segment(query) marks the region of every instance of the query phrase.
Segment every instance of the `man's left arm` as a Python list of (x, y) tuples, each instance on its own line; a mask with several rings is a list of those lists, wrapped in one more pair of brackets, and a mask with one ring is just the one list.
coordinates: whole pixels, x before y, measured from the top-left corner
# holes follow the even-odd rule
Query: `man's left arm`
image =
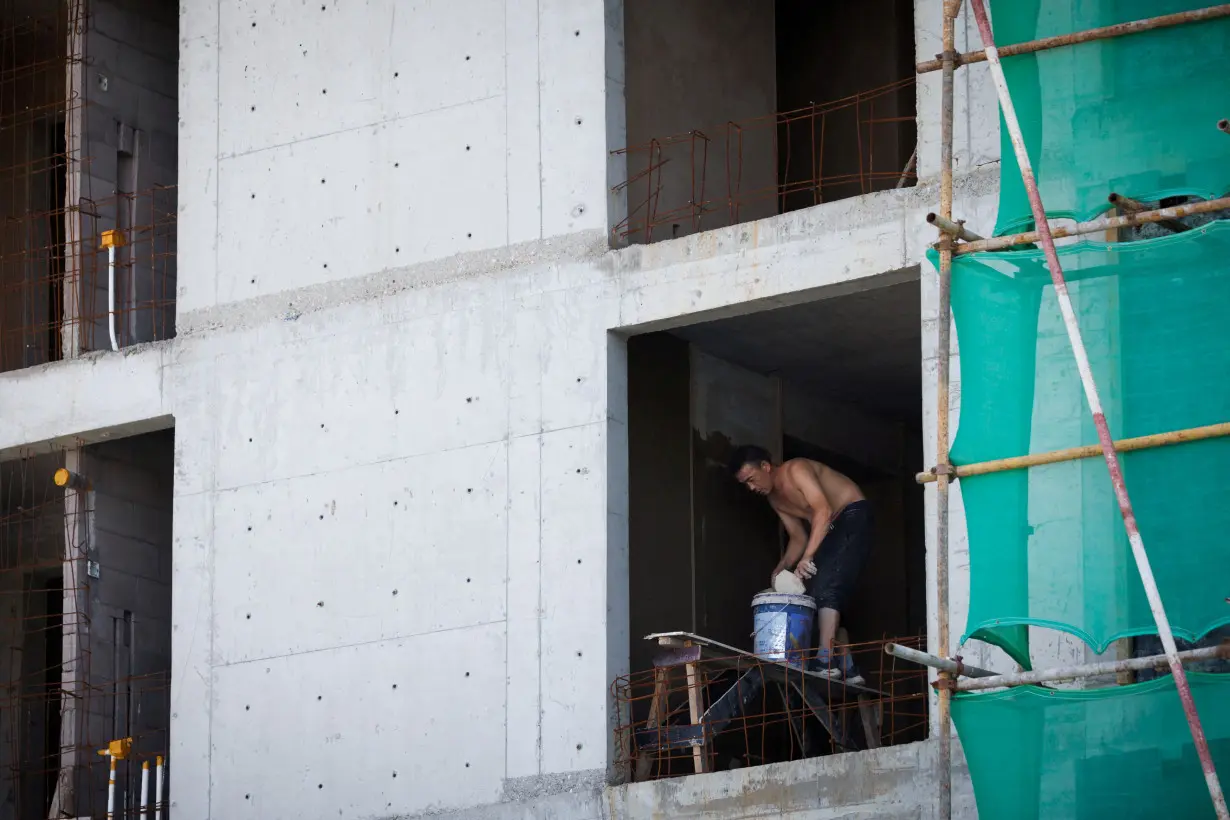
[(832, 512), (829, 502), (813, 472), (803, 464), (792, 465), (791, 477), (803, 496), (811, 512), (809, 537), (802, 556), (796, 568), (796, 575), (803, 579), (808, 579), (815, 575), (816, 568), (813, 560), (819, 549), (822, 541), (828, 532)]

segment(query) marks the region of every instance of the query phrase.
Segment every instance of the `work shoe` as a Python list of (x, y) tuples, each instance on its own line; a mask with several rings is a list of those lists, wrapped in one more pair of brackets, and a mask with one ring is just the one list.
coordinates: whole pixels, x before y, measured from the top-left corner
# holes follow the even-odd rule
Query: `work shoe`
[[(834, 656), (831, 650), (819, 649), (812, 665), (813, 670), (821, 676), (834, 681), (840, 681), (855, 685), (865, 684), (865, 679), (854, 664), (852, 658), (848, 653), (842, 652)], [(836, 659), (839, 665), (833, 664)]]

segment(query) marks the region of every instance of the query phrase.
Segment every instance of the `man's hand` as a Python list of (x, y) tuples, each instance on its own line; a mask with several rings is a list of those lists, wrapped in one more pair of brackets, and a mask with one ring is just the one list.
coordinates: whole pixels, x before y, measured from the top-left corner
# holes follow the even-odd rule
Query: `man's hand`
[(817, 575), (817, 568), (814, 562), (809, 559), (804, 559), (799, 562), (793, 573), (801, 580), (806, 581)]

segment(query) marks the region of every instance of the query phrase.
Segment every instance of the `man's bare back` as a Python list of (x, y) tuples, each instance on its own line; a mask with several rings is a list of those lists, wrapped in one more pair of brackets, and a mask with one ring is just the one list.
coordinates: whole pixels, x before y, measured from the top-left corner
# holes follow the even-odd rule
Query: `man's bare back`
[(828, 518), (832, 520), (851, 503), (865, 499), (858, 486), (845, 475), (819, 462), (802, 458), (787, 460), (772, 474), (773, 486), (768, 496), (771, 506), (780, 513), (810, 522), (816, 512), (808, 502), (800, 486), (800, 481), (806, 481), (807, 474), (816, 480), (828, 504)]
[(793, 570), (795, 575), (807, 584), (807, 591), (818, 607), (818, 662), (824, 665), (824, 673), (856, 682), (862, 680), (847, 652), (839, 667), (832, 667), (832, 643), (844, 610), (871, 549), (872, 531), (871, 509), (858, 486), (850, 478), (821, 463), (800, 457), (775, 466), (767, 449), (746, 444), (733, 452), (729, 466), (733, 478), (749, 490), (766, 497), (786, 532), (789, 541), (769, 579), (786, 570)]

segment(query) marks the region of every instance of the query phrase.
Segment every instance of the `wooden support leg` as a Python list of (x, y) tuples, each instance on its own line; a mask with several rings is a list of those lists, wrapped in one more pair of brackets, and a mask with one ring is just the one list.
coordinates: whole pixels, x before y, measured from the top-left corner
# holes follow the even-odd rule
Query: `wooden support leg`
[[(790, 729), (800, 752), (799, 756), (804, 758), (809, 756), (806, 739), (806, 726), (802, 718), (805, 705), (802, 701), (802, 697), (798, 695), (784, 684), (779, 683), (778, 688), (782, 701), (785, 706)], [(790, 759), (799, 759), (792, 755)], [(796, 706), (799, 710), (796, 715)]]
[[(699, 677), (696, 663), (689, 663), (684, 666), (687, 680), (690, 723), (696, 727), (702, 724), (703, 711)], [(702, 739), (699, 745), (693, 747), (693, 753), (694, 765), (696, 773), (702, 773), (708, 770), (707, 749), (707, 740), (702, 734)]]
[(876, 700), (861, 694), (858, 699), (858, 707), (861, 720), (864, 731), (867, 749), (880, 748), (881, 719), (882, 713), (880, 703)]
[[(649, 715), (646, 728), (655, 729), (659, 726), (662, 715), (667, 711), (665, 702), (667, 694), (670, 670), (666, 668), (656, 668), (655, 673), (655, 680)], [(652, 771), (653, 760), (648, 754), (638, 750), (634, 775), (634, 781), (638, 782), (646, 780)], [(635, 743), (635, 734), (632, 742)]]

